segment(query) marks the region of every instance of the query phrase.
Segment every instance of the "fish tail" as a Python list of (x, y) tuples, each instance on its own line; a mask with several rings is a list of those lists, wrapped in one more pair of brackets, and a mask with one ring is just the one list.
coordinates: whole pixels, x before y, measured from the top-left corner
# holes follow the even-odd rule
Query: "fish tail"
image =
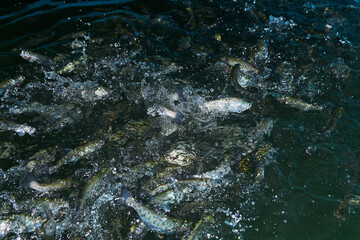
[(31, 185), (31, 183), (36, 182), (35, 176), (30, 172), (31, 173), (29, 173), (22, 179), (20, 183), (25, 187), (28, 187), (28, 189)]
[(121, 195), (117, 198), (115, 199), (115, 203), (118, 204), (125, 204), (126, 206), (126, 200), (129, 198), (131, 198), (131, 194), (130, 193), (125, 187), (122, 187), (121, 190)]
[(175, 118), (172, 119), (178, 126), (181, 122), (184, 116), (182, 113), (178, 112), (177, 111)]
[(177, 87), (176, 92), (178, 95), (178, 101), (181, 102), (185, 102), (186, 100), (186, 99), (183, 93), (183, 89), (182, 88), (178, 88)]

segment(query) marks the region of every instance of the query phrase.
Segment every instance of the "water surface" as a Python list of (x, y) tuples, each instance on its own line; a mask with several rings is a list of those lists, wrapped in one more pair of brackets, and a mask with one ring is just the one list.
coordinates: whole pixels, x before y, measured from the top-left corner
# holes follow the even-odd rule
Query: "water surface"
[[(19, 134), (7, 125), (0, 129), (1, 202), (9, 208), (0, 212), (2, 220), (18, 214), (34, 215), (33, 209), (20, 210), (19, 204), (31, 199), (60, 199), (70, 204), (65, 216), (59, 219), (45, 214), (46, 224), (38, 229), (6, 234), (6, 238), (15, 239), (17, 235), (25, 238), (42, 239), (47, 237), (55, 239), (127, 239), (139, 216), (131, 208), (114, 203), (124, 185), (142, 203), (149, 204), (149, 188), (184, 179), (215, 169), (226, 161), (231, 162), (231, 171), (198, 197), (173, 204), (167, 215), (194, 223), (209, 215), (215, 219), (198, 239), (358, 239), (359, 211), (355, 206), (345, 207), (343, 216), (333, 215), (346, 195), (359, 195), (359, 119), (360, 101), (359, 88), (360, 6), (357, 1), (153, 1), (64, 1), (48, 1), (6, 3), (0, 9), (0, 80), (23, 76), (25, 81), (2, 88), (0, 111), (2, 121), (31, 126), (37, 130), (34, 134)], [(201, 107), (203, 102), (236, 96), (251, 103), (252, 107), (245, 112), (225, 114), (203, 113)], [(257, 68), (259, 72), (253, 79), (254, 84), (247, 89), (237, 85), (230, 77), (231, 67), (222, 60), (228, 56), (239, 58)], [(162, 159), (180, 141), (192, 146), (196, 156), (191, 165), (170, 171)], [(31, 171), (39, 182), (48, 183), (67, 178), (71, 179), (72, 187), (44, 193), (23, 186), (22, 179)], [(48, 170), (74, 149), (99, 138), (105, 142), (103, 146), (73, 162), (65, 164), (53, 173)], [(251, 143), (249, 135), (264, 118), (274, 120), (272, 132)], [(267, 144), (273, 151), (264, 167), (264, 176), (257, 180), (255, 176), (261, 164), (256, 153)], [(87, 181), (106, 168), (111, 173), (99, 181), (99, 186), (87, 197), (83, 196)], [(277, 100), (281, 96), (290, 96), (322, 109), (306, 111)], [(186, 239), (181, 232), (160, 237), (155, 231), (147, 231), (139, 239)], [(46, 60), (33, 63), (19, 57), (23, 48), (39, 54)], [(175, 121), (155, 111), (163, 106), (182, 115), (181, 120)], [(250, 145), (248, 170), (241, 169), (239, 163)], [(42, 163), (34, 154), (46, 149)], [(155, 168), (135, 170), (154, 162)], [(75, 65), (70, 71), (62, 69), (71, 62)], [(37, 167), (30, 169), (28, 163), (34, 159)]]

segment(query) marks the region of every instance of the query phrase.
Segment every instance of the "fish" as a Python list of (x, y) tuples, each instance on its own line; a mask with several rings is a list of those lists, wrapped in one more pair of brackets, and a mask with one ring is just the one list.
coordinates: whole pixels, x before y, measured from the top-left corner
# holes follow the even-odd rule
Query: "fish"
[(109, 169), (105, 168), (90, 178), (88, 182), (85, 184), (81, 192), (80, 200), (81, 208), (82, 209), (84, 204), (86, 201), (88, 199), (99, 193), (99, 189), (102, 183), (104, 183), (104, 182), (103, 178), (107, 176), (110, 171)]
[(47, 220), (38, 216), (38, 217), (31, 216), (23, 214), (18, 215), (0, 216), (0, 237), (1, 239), (5, 238), (8, 234), (12, 234), (19, 235), (25, 233), (34, 232), (40, 229), (44, 223), (46, 223)]
[(170, 211), (171, 209), (171, 205), (173, 205), (179, 202), (182, 198), (177, 193), (175, 189), (169, 189), (165, 191), (160, 193), (153, 197), (152, 196), (151, 200), (147, 203), (153, 207), (166, 211)]
[(20, 124), (16, 123), (3, 119), (1, 120), (0, 121), (0, 131), (14, 131), (20, 136), (24, 136), (26, 133), (30, 135), (31, 137), (36, 132), (36, 128), (34, 128), (25, 124)]
[(178, 142), (176, 146), (167, 153), (165, 157), (163, 157), (163, 160), (171, 164), (173, 164), (181, 166), (187, 166), (191, 164), (192, 162), (196, 157), (195, 153), (192, 146), (191, 145), (184, 142)]
[(172, 182), (162, 185), (159, 186), (153, 190), (148, 193), (152, 196), (153, 196), (157, 195), (170, 189), (174, 189), (178, 190), (181, 194), (184, 194), (194, 192), (201, 193), (201, 194), (211, 189), (211, 187), (215, 185), (216, 183), (212, 179), (204, 178), (196, 178), (193, 176), (190, 178), (182, 180), (176, 180)]
[(21, 184), (25, 187), (31, 188), (37, 191), (46, 193), (47, 192), (62, 190), (63, 189), (71, 186), (72, 183), (70, 179), (69, 178), (63, 179), (61, 179), (55, 182), (51, 183), (42, 183), (42, 184), (36, 181), (35, 177), (32, 173), (28, 173), (26, 177), (21, 180)]
[(297, 109), (301, 111), (318, 110), (322, 110), (322, 107), (314, 104), (310, 104), (303, 101), (304, 100), (299, 99), (284, 95), (280, 96), (275, 98), (281, 103), (288, 105)]
[(226, 162), (223, 162), (217, 167), (213, 170), (206, 172), (202, 174), (197, 175), (193, 175), (192, 178), (205, 179), (210, 179), (214, 180), (221, 179), (226, 175), (231, 172), (231, 166), (230, 162), (224, 161)]
[(270, 135), (271, 132), (273, 127), (274, 122), (275, 121), (270, 118), (266, 118), (261, 120), (259, 124), (252, 130), (248, 133), (247, 141), (244, 147), (243, 156), (250, 154), (253, 150), (257, 147), (258, 143), (262, 141), (265, 135)]
[(44, 105), (38, 102), (32, 102), (32, 103), (27, 105), (23, 104), (22, 104), (19, 106), (14, 106), (10, 108), (9, 109), (9, 113), (14, 114), (20, 114), (33, 112), (40, 113), (45, 113), (49, 111), (53, 108), (55, 108), (52, 106)]
[(185, 236), (181, 239), (184, 240), (197, 240), (206, 239), (206, 235), (210, 230), (210, 228), (214, 227), (211, 225), (214, 225), (215, 221), (214, 217), (210, 215), (204, 217), (197, 222), (195, 223), (194, 227), (188, 236)]
[(82, 56), (77, 59), (69, 63), (62, 68), (57, 72), (60, 74), (66, 74), (70, 73), (75, 70), (75, 67), (81, 64), (85, 61), (86, 61), (86, 57)]
[(240, 87), (245, 88), (245, 89), (251, 85), (252, 81), (251, 77), (250, 77), (243, 72), (239, 64), (237, 64), (231, 68), (230, 75), (230, 79), (235, 85), (239, 85)]
[(259, 72), (259, 70), (255, 67), (249, 63), (241, 59), (229, 56), (225, 57), (222, 57), (221, 60), (229, 65), (233, 67), (237, 65), (239, 66), (239, 70), (248, 75), (258, 74)]
[(25, 49), (22, 49), (20, 56), (24, 59), (30, 62), (30, 63), (47, 64), (52, 64), (55, 62), (49, 58), (42, 55), (38, 53), (33, 52)]
[(233, 97), (228, 97), (230, 98), (225, 98), (217, 100), (208, 101), (203, 104), (202, 109), (206, 112), (227, 113), (240, 113), (245, 111), (251, 108), (252, 104), (242, 99)]
[(180, 124), (181, 120), (182, 120), (183, 116), (180, 112), (176, 112), (171, 110), (164, 106), (160, 105), (159, 106), (155, 106), (148, 108), (147, 113), (152, 116), (156, 116), (156, 115), (169, 117), (173, 121), (178, 124)]
[(61, 199), (38, 198), (36, 198), (36, 199), (32, 199), (21, 202), (17, 205), (17, 211), (22, 212), (28, 211), (30, 210), (31, 211), (33, 216), (35, 215), (37, 216), (41, 214), (45, 214), (49, 218), (57, 217), (70, 208), (69, 203)]
[(56, 171), (62, 166), (66, 164), (75, 162), (82, 158), (87, 156), (95, 152), (100, 149), (105, 143), (105, 141), (101, 139), (95, 139), (97, 140), (89, 141), (85, 142), (84, 144), (74, 149), (68, 153), (57, 162), (56, 165), (49, 167), (49, 171), (50, 173), (54, 173)]
[(249, 172), (251, 164), (250, 160), (248, 155), (246, 155), (241, 158), (239, 162), (238, 167), (239, 172), (243, 174), (247, 174)]
[(162, 129), (161, 127), (161, 135), (166, 136), (168, 136), (175, 132), (179, 129), (179, 125), (174, 122), (170, 120), (164, 120), (161, 125)]
[(10, 157), (13, 152), (14, 152), (15, 148), (15, 146), (10, 142), (1, 142), (0, 145), (0, 158), (6, 158)]
[(161, 234), (169, 234), (181, 231), (183, 231), (187, 228), (187, 224), (185, 221), (176, 219), (173, 218), (161, 213), (159, 213), (143, 204), (131, 196), (127, 189), (123, 187), (121, 190), (121, 196), (115, 200), (132, 208), (135, 210), (141, 219), (151, 230)]
[(166, 184), (158, 186), (157, 188), (149, 192), (151, 196), (149, 203), (150, 205), (155, 207), (166, 211), (170, 211), (173, 206), (182, 202), (183, 201), (198, 201), (202, 199), (207, 196), (210, 191), (228, 182), (221, 177), (212, 175), (218, 168), (213, 171), (211, 171), (203, 175), (210, 175), (214, 179), (206, 178), (194, 178), (197, 176), (191, 176), (191, 178), (180, 180), (176, 180), (171, 183)]
[(334, 212), (334, 216), (335, 216), (340, 219), (345, 220), (344, 214), (344, 210), (345, 208), (354, 207), (359, 207), (360, 205), (360, 195), (349, 194), (347, 195), (346, 195), (342, 201), (341, 200), (339, 206)]
[(325, 128), (324, 129), (325, 132), (330, 132), (334, 130), (338, 119), (342, 116), (343, 111), (344, 111), (342, 107), (341, 107), (334, 109), (329, 120)]
[(66, 103), (67, 104), (57, 105), (45, 105), (39, 102), (33, 101), (35, 102), (33, 102), (29, 104), (21, 103), (18, 105), (11, 108), (9, 108), (9, 113), (14, 114), (18, 114), (31, 113), (35, 112), (36, 113), (43, 114), (50, 117), (54, 119), (57, 119), (66, 114), (70, 112), (73, 112), (77, 110), (75, 105)]
[(256, 160), (258, 161), (258, 166), (255, 175), (255, 181), (254, 186), (258, 184), (264, 179), (265, 173), (265, 167), (270, 164), (270, 159), (272, 158), (272, 154), (276, 153), (275, 152), (275, 148), (274, 150), (269, 144), (265, 144), (264, 146), (259, 147), (255, 155)]
[(14, 77), (16, 78), (11, 78), (4, 80), (0, 82), (0, 92), (1, 94), (1, 89), (5, 90), (5, 89), (13, 87), (16, 87), (23, 83), (25, 81), (25, 77), (20, 75), (21, 76)]

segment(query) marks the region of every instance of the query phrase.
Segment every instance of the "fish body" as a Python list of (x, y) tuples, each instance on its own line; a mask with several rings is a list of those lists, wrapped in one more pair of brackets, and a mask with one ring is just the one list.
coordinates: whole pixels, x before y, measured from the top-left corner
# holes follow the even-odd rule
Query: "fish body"
[(188, 179), (182, 180), (178, 180), (173, 182), (158, 186), (157, 188), (150, 192), (150, 195), (153, 196), (157, 195), (170, 189), (176, 189), (182, 193), (188, 193), (194, 191), (198, 192), (202, 192), (208, 190), (213, 184), (213, 183), (212, 179), (200, 178), (193, 177)]
[(213, 170), (198, 175), (194, 175), (193, 178), (206, 179), (210, 179), (214, 180), (221, 179), (226, 175), (231, 172), (231, 167), (229, 162), (223, 162), (217, 167)]
[(241, 59), (229, 56), (225, 57), (223, 57), (222, 60), (223, 61), (230, 65), (230, 66), (234, 66), (238, 65), (240, 70), (246, 74), (249, 75), (254, 74), (258, 74), (259, 72), (259, 70), (255, 67), (249, 63)]
[(68, 153), (62, 158), (60, 159), (56, 165), (50, 167), (49, 169), (50, 173), (52, 173), (62, 166), (69, 163), (75, 162), (82, 158), (87, 156), (95, 152), (101, 148), (105, 143), (105, 141), (101, 139), (95, 139), (97, 140), (87, 142), (84, 144), (74, 149)]
[(288, 105), (297, 109), (301, 111), (318, 110), (322, 110), (322, 107), (317, 105), (307, 103), (300, 99), (295, 98), (288, 96), (282, 95), (284, 96), (277, 97), (276, 99), (280, 102), (284, 104)]
[(46, 222), (46, 219), (44, 219), (40, 217), (35, 217), (22, 214), (20, 215), (16, 215), (4, 216), (0, 217), (0, 238), (3, 239), (8, 234), (12, 234), (19, 235), (24, 233), (35, 232), (35, 231), (40, 229), (42, 225)]
[(261, 120), (259, 124), (257, 124), (256, 128), (255, 126), (255, 130), (250, 133), (251, 138), (249, 139), (251, 140), (258, 139), (256, 138), (261, 138), (261, 136), (266, 135), (270, 135), (271, 132), (273, 127), (274, 122), (275, 121), (270, 118), (266, 118), (262, 120)]
[(65, 210), (70, 208), (69, 203), (61, 199), (56, 199), (40, 198), (38, 199), (33, 199), (22, 202), (18, 204), (17, 209), (17, 210), (21, 212), (26, 211), (31, 211), (33, 216), (38, 216), (42, 214), (48, 215), (46, 214), (51, 213), (51, 216), (46, 216), (49, 217), (53, 217), (58, 216), (61, 211)]
[(175, 232), (180, 231), (185, 227), (186, 223), (184, 221), (178, 220), (157, 212), (152, 209), (141, 203), (131, 196), (129, 192), (123, 187), (122, 192), (120, 199), (123, 203), (132, 208), (136, 211), (143, 222), (152, 230), (162, 234), (170, 234)]
[(96, 174), (90, 178), (90, 179), (84, 186), (82, 190), (80, 200), (81, 205), (82, 207), (85, 202), (85, 201), (93, 196), (98, 194), (102, 184), (104, 183), (103, 178), (111, 171), (108, 169), (104, 168)]
[(334, 211), (334, 215), (338, 218), (344, 220), (345, 220), (344, 214), (344, 210), (345, 208), (354, 207), (359, 207), (360, 205), (360, 195), (347, 194), (345, 197), (340, 203), (339, 208)]
[(181, 199), (174, 189), (170, 189), (160, 193), (152, 198), (151, 199), (149, 203), (152, 206), (158, 209), (161, 209), (165, 211), (170, 211), (171, 207), (171, 205), (174, 205), (175, 204)]
[(40, 184), (42, 183), (37, 182), (33, 174), (29, 173), (21, 182), (25, 187), (28, 187), (40, 192), (48, 192), (61, 190), (70, 186), (71, 184), (71, 180), (67, 178), (68, 179), (61, 179), (55, 182), (51, 183), (46, 183)]
[(150, 107), (147, 112), (148, 114), (152, 116), (156, 116), (156, 115), (169, 117), (171, 119), (176, 123), (180, 123), (182, 116), (182, 114), (178, 112), (173, 111), (164, 106), (160, 105), (158, 106)]
[(169, 120), (164, 120), (162, 124), (161, 135), (166, 136), (168, 136), (175, 132), (179, 129), (179, 125), (177, 124), (173, 121)]
[(26, 60), (30, 62), (30, 63), (34, 63), (35, 62), (39, 64), (52, 64), (53, 62), (53, 60), (38, 53), (32, 52), (28, 50), (24, 49), (23, 49), (20, 54), (21, 57)]
[(21, 76), (15, 77), (17, 78), (12, 78), (4, 80), (0, 82), (0, 89), (6, 89), (12, 87), (16, 87), (23, 83), (25, 79), (25, 77), (24, 77), (20, 75)]
[(20, 114), (33, 112), (40, 113), (44, 113), (50, 111), (53, 107), (41, 104), (42, 103), (37, 102), (33, 102), (33, 103), (26, 105), (13, 107), (9, 109), (9, 112), (13, 114)]
[(27, 169), (31, 172), (32, 172), (36, 169), (37, 169), (43, 165), (46, 165), (55, 160), (55, 156), (57, 151), (57, 149), (53, 147), (49, 147), (51, 148), (43, 149), (39, 151), (29, 158), (29, 160), (25, 165)]
[(239, 98), (224, 98), (222, 99), (209, 101), (204, 103), (203, 105), (203, 109), (208, 112), (227, 113), (240, 113), (247, 110), (253, 105)]
[(20, 136), (24, 136), (26, 133), (32, 136), (36, 131), (36, 129), (30, 126), (23, 124), (19, 124), (6, 120), (2, 119), (4, 120), (0, 120), (0, 131), (14, 131)]
[(163, 159), (165, 161), (171, 164), (183, 166), (187, 166), (190, 165), (195, 158), (195, 152), (193, 151), (193, 147), (189, 144), (183, 142), (179, 142), (174, 148), (169, 151)]
[(239, 162), (238, 167), (239, 172), (243, 174), (247, 174), (249, 172), (251, 163), (249, 158), (247, 154), (246, 156), (242, 157)]
[(256, 160), (258, 161), (258, 166), (255, 175), (255, 184), (259, 184), (264, 178), (265, 174), (265, 167), (270, 164), (270, 161), (268, 161), (272, 158), (272, 154), (276, 153), (275, 152), (275, 148), (274, 150), (269, 144), (265, 144), (264, 146), (259, 147), (255, 155)]
[(75, 70), (76, 66), (80, 65), (82, 63), (86, 60), (86, 57), (82, 56), (76, 60), (73, 61), (64, 66), (63, 68), (59, 70), (59, 74), (65, 74), (70, 73)]
[(327, 125), (324, 130), (327, 132), (330, 132), (334, 130), (338, 119), (340, 119), (340, 116), (341, 118), (343, 112), (343, 108), (342, 107), (338, 107), (340, 108), (337, 108), (333, 111), (329, 120), (327, 124)]
[(16, 149), (14, 145), (10, 142), (1, 142), (0, 145), (0, 158), (7, 158), (11, 156), (11, 155), (14, 151)]
[(346, 200), (346, 204), (351, 207), (359, 207), (360, 205), (360, 196), (358, 195), (349, 194), (349, 196), (348, 194), (345, 198)]
[(251, 153), (258, 145), (258, 143), (262, 141), (265, 135), (270, 135), (271, 132), (273, 127), (274, 122), (275, 121), (270, 118), (264, 118), (266, 119), (262, 119), (260, 123), (248, 134), (248, 138), (246, 143), (245, 145), (245, 149), (243, 155), (246, 155)]
[(67, 114), (70, 112), (72, 112), (76, 111), (76, 109), (75, 105), (71, 104), (55, 105), (45, 105), (39, 102), (33, 102), (30, 104), (21, 104), (12, 108), (9, 109), (9, 112), (13, 114), (17, 114), (30, 113), (34, 112), (36, 113), (43, 114), (47, 117), (51, 117), (53, 119), (58, 119)]
[(252, 81), (251, 77), (245, 74), (241, 69), (240, 65), (238, 64), (237, 64), (231, 68), (230, 76), (230, 80), (237, 85), (238, 85), (243, 88), (246, 88), (250, 86), (252, 82)]

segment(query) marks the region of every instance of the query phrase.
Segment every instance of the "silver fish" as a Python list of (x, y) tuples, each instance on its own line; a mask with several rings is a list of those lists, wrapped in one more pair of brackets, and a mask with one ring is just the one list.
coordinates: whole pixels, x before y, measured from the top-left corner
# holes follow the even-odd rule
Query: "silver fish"
[(247, 110), (251, 108), (252, 104), (247, 102), (242, 99), (238, 98), (233, 98), (229, 97), (231, 98), (224, 98), (222, 99), (209, 101), (204, 103), (202, 108), (203, 108), (205, 112), (228, 113), (240, 113)]
[(23, 124), (19, 124), (6, 120), (2, 119), (4, 120), (0, 120), (0, 131), (14, 131), (20, 136), (24, 136), (27, 132), (27, 134), (32, 135), (36, 132), (36, 129), (30, 126)]
[(280, 102), (295, 108), (302, 111), (317, 110), (322, 110), (322, 107), (314, 104), (311, 104), (307, 103), (300, 99), (295, 98), (288, 96), (282, 95), (284, 96), (277, 97), (276, 99)]
[(213, 170), (206, 172), (202, 174), (192, 176), (192, 178), (206, 179), (210, 179), (214, 180), (218, 179), (222, 179), (223, 177), (231, 172), (231, 167), (229, 162), (222, 162), (220, 165)]
[(195, 153), (193, 149), (193, 146), (184, 142), (178, 142), (166, 155), (163, 159), (165, 161), (171, 164), (173, 164), (183, 166), (187, 166), (191, 164), (192, 162), (196, 157)]
[(182, 115), (181, 113), (173, 111), (165, 107), (166, 106), (155, 106), (148, 108), (147, 113), (152, 116), (156, 116), (156, 115), (160, 116), (164, 116), (168, 117), (174, 121), (174, 122), (178, 123), (181, 121)]
[(42, 55), (38, 53), (35, 53), (25, 49), (23, 49), (20, 54), (21, 57), (26, 60), (30, 62), (30, 63), (34, 63), (35, 62), (39, 64), (52, 64), (55, 62), (49, 58)]
[(132, 208), (137, 212), (140, 217), (142, 221), (144, 221), (147, 226), (152, 230), (162, 234), (170, 234), (176, 232), (185, 230), (187, 223), (181, 220), (178, 220), (157, 212), (141, 203), (131, 196), (129, 192), (123, 187), (120, 198), (118, 200), (122, 203)]

